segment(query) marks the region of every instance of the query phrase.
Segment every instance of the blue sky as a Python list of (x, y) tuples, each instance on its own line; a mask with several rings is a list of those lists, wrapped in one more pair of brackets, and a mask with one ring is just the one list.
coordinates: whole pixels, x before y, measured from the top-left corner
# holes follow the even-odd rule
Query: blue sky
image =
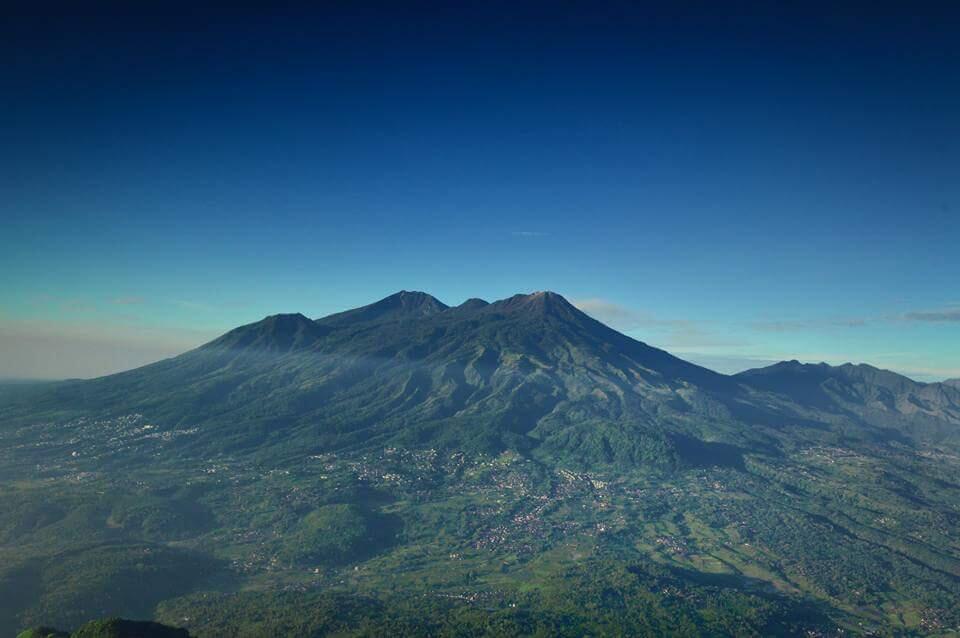
[(133, 13), (14, 15), (3, 38), (0, 168), (0, 377), (93, 376), (184, 351), (236, 325), (282, 311), (318, 316), (373, 301), (400, 289), (422, 289), (449, 303), (543, 289), (559, 291), (599, 318), (636, 337), (726, 372), (782, 359), (868, 362), (928, 380), (960, 375), (960, 46), (951, 27), (960, 15), (945, 3), (897, 14), (874, 5), (788, 9), (743, 3), (722, 13), (707, 3), (668, 10), (615, 2), (582, 4), (486, 3), (483, 8), (330, 4), (310, 10), (290, 5), (270, 12), (167, 8)]

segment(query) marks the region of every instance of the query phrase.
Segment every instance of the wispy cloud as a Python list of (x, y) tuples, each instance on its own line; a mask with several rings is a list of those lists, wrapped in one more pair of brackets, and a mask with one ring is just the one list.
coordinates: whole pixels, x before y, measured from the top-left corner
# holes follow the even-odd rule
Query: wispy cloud
[(941, 309), (933, 310), (913, 311), (897, 314), (889, 314), (870, 317), (838, 318), (828, 318), (793, 320), (794, 319), (756, 321), (749, 324), (750, 329), (760, 332), (780, 333), (808, 331), (829, 328), (856, 328), (885, 323), (910, 322), (945, 323), (960, 323), (960, 304), (953, 302), (947, 304)]
[(950, 378), (955, 378), (960, 377), (960, 367), (944, 367), (912, 366), (908, 366), (895, 369), (909, 378), (927, 382), (944, 380)]
[(708, 329), (702, 322), (686, 319), (664, 318), (648, 312), (635, 310), (601, 298), (585, 298), (572, 300), (573, 305), (594, 318), (623, 332), (644, 331), (652, 334), (651, 341), (655, 338), (657, 346), (682, 350), (689, 348), (708, 348), (724, 346), (739, 346), (744, 344), (724, 335), (719, 335)]
[(826, 328), (855, 328), (867, 326), (872, 320), (863, 318), (842, 318), (838, 319), (785, 320), (760, 321), (749, 324), (752, 329), (759, 332), (770, 332), (774, 333), (793, 332)]
[(111, 303), (118, 305), (139, 305), (145, 302), (144, 298), (139, 296), (122, 296), (113, 299)]
[(519, 237), (542, 237), (547, 235), (548, 233), (543, 232), (539, 231), (533, 231), (528, 230), (524, 231), (512, 231), (511, 235)]
[(572, 304), (589, 315), (602, 322), (622, 330), (628, 330), (646, 326), (677, 328), (689, 328), (693, 325), (692, 321), (681, 319), (671, 319), (661, 318), (651, 313), (632, 309), (601, 298), (572, 299)]
[(947, 308), (947, 309), (931, 311), (918, 311), (906, 313), (903, 318), (909, 321), (928, 322), (960, 322), (960, 308)]
[(626, 329), (632, 326), (638, 325), (648, 317), (618, 304), (599, 298), (586, 298), (584, 299), (574, 299), (570, 302), (577, 308), (598, 320), (616, 327)]
[[(785, 359), (797, 359), (807, 362), (826, 362), (835, 366), (847, 362), (859, 363), (865, 360), (863, 353), (831, 351), (777, 351), (737, 337), (736, 332), (721, 331), (719, 327), (709, 322), (686, 319), (663, 318), (652, 313), (637, 310), (600, 298), (572, 299), (573, 304), (591, 316), (619, 330), (626, 332), (701, 365), (726, 373), (735, 373), (749, 368), (760, 367)], [(831, 329), (844, 330), (903, 320), (903, 315), (890, 315), (882, 317), (862, 318), (835, 318), (761, 321), (750, 323), (747, 327), (758, 333), (785, 333)], [(872, 365), (901, 373), (918, 380), (934, 381), (953, 376), (960, 376), (960, 369), (947, 366), (939, 367), (917, 360), (914, 352), (888, 352), (873, 353), (867, 358)], [(953, 318), (953, 311), (937, 313), (938, 319), (928, 318), (923, 320), (960, 321), (960, 317), (955, 319), (938, 316), (944, 314)], [(955, 313), (960, 316), (960, 307)]]
[(238, 301), (240, 300), (213, 303), (200, 301), (179, 299), (170, 301), (175, 305), (188, 310), (202, 312), (214, 312), (226, 309), (237, 309), (250, 307), (252, 304), (247, 301)]
[(62, 310), (75, 313), (88, 313), (96, 310), (96, 305), (89, 301), (81, 299), (69, 299), (64, 301), (61, 305)]
[(219, 309), (217, 305), (209, 303), (189, 300), (173, 300), (173, 304), (187, 310), (201, 312), (213, 312)]

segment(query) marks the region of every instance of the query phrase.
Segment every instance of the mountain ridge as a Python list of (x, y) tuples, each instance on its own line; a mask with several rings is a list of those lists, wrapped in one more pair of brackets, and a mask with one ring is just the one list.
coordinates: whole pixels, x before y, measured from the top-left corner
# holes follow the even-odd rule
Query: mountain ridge
[(429, 316), (445, 310), (449, 307), (431, 295), (423, 292), (402, 290), (371, 304), (357, 308), (336, 313), (317, 319), (316, 323), (323, 325), (339, 325), (352, 321), (374, 321), (385, 318), (404, 319)]
[(956, 436), (960, 419), (960, 391), (944, 385), (926, 385), (868, 366), (830, 366), (785, 362), (735, 375), (719, 374), (623, 334), (580, 311), (559, 294), (547, 291), (516, 295), (488, 304), (477, 299), (451, 308), (427, 293), (402, 291), (371, 304), (313, 320), (299, 313), (274, 315), (236, 329), (184, 355), (104, 378), (60, 384), (32, 394), (29, 405), (0, 406), (0, 418), (27, 420), (39, 414), (145, 413), (168, 428), (197, 423), (204, 424), (193, 443), (216, 450), (227, 440), (244, 449), (345, 450), (401, 442), (498, 452), (508, 450), (578, 466), (647, 464), (665, 468), (704, 461), (713, 444), (772, 450), (823, 432), (879, 440), (935, 440)]

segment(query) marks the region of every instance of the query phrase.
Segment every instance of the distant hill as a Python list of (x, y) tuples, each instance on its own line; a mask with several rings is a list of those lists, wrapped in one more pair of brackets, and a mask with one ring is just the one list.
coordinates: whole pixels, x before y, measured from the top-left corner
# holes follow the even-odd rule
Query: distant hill
[(834, 366), (824, 364), (802, 364), (796, 361), (787, 361), (763, 368), (745, 371), (735, 376), (751, 386), (789, 398), (796, 404), (825, 420), (847, 419), (852, 415), (864, 423), (887, 428), (890, 435), (937, 439), (956, 436), (956, 424), (960, 422), (960, 395), (952, 389), (936, 383), (927, 384), (914, 381), (902, 375), (863, 364)]

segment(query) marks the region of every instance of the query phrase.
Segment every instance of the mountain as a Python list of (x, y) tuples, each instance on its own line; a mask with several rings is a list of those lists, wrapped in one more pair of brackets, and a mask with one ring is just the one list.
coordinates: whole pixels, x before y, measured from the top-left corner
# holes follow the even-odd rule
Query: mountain
[[(64, 384), (30, 399), (29, 414), (97, 412), (108, 416), (141, 411), (167, 428), (203, 423), (200, 438), (210, 449), (264, 449), (276, 444), (288, 452), (332, 451), (411, 441), (493, 452), (508, 449), (564, 458), (579, 464), (602, 463), (676, 465), (678, 452), (663, 426), (669, 420), (683, 431), (694, 414), (717, 419), (730, 411), (714, 393), (742, 394), (732, 380), (617, 333), (584, 314), (551, 291), (515, 296), (491, 304), (474, 299), (451, 309), (425, 293), (401, 292), (370, 305), (312, 321), (300, 314), (276, 315), (236, 329), (194, 351), (143, 368), (95, 380)], [(16, 409), (3, 416), (16, 419)]]
[(401, 291), (369, 305), (328, 316), (316, 321), (320, 325), (344, 325), (353, 323), (382, 320), (397, 320), (429, 317), (449, 308), (430, 294), (414, 291)]
[(952, 635), (960, 625), (960, 390), (946, 383), (926, 384), (865, 365), (812, 365), (789, 361), (735, 375), (718, 374), (618, 332), (548, 291), (449, 306), (424, 293), (404, 291), (369, 305), (313, 320), (301, 314), (271, 315), (174, 358), (99, 379), (5, 387), (0, 395), (0, 627), (77, 626), (89, 618), (122, 615), (181, 625), (200, 638), (243, 635), (818, 635)]
[(848, 436), (938, 439), (955, 435), (960, 418), (960, 393), (941, 385), (923, 384), (867, 366), (805, 366), (792, 361), (730, 377), (712, 372), (610, 329), (551, 292), (520, 294), (490, 304), (476, 298), (451, 308), (426, 293), (402, 291), (372, 304), (314, 320), (299, 314), (275, 315), (238, 328), (191, 352), (142, 368), (94, 380), (64, 383), (30, 395), (28, 403), (2, 409), (0, 418), (16, 421), (45, 414), (114, 416), (143, 412), (163, 430), (198, 426), (200, 432), (187, 443), (199, 454), (256, 450), (259, 455), (348, 451), (395, 444), (413, 444), (495, 453), (508, 449), (577, 467), (649, 465), (667, 469), (718, 458), (738, 462), (735, 449), (783, 447), (785, 438), (805, 438), (820, 427)]
[(944, 385), (947, 385), (956, 388), (960, 388), (960, 378), (956, 378), (958, 379), (949, 379), (943, 382)]
[(818, 412), (822, 420), (833, 421), (837, 418), (852, 418), (867, 426), (886, 427), (891, 436), (909, 435), (922, 438), (939, 439), (956, 435), (956, 424), (960, 422), (960, 392), (938, 383), (920, 383), (898, 374), (863, 364), (855, 365), (849, 363), (835, 367), (824, 364), (802, 364), (795, 360), (782, 362), (763, 368), (741, 372), (736, 377), (753, 387), (790, 398), (796, 404)]
[(259, 322), (234, 329), (205, 346), (206, 350), (218, 350), (239, 352), (245, 350), (275, 353), (287, 353), (307, 347), (327, 333), (323, 328), (303, 315), (295, 312), (295, 314), (280, 314), (267, 317)]

